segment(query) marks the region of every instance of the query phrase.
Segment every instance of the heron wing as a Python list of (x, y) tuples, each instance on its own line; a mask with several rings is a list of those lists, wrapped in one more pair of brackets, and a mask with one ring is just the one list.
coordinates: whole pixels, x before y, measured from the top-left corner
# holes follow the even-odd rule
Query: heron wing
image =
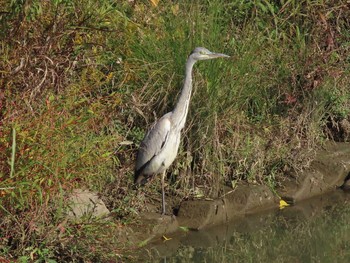
[(139, 150), (137, 156), (135, 170), (135, 178), (139, 177), (138, 176), (151, 160), (156, 156), (157, 156), (164, 146), (168, 138), (169, 133), (171, 129), (171, 122), (170, 120), (171, 112), (165, 115), (156, 122), (154, 123), (145, 136), (142, 142), (141, 142)]

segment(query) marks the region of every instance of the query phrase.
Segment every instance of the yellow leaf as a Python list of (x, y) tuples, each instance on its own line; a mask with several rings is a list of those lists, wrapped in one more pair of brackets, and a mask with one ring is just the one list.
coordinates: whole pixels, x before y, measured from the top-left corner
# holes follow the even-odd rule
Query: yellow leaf
[(164, 241), (168, 241), (172, 239), (173, 238), (169, 238), (164, 235), (163, 234), (163, 239)]
[(281, 199), (279, 204), (279, 208), (282, 209), (283, 209), (288, 206), (290, 205), (285, 201), (282, 199)]
[(159, 2), (159, 0), (150, 0), (150, 1), (154, 7), (157, 7)]

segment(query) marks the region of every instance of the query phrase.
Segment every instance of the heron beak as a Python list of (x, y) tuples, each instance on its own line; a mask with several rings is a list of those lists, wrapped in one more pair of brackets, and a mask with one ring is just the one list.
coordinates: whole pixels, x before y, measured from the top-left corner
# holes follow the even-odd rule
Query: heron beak
[(230, 56), (225, 54), (219, 53), (212, 53), (208, 55), (210, 59), (222, 57), (229, 58)]

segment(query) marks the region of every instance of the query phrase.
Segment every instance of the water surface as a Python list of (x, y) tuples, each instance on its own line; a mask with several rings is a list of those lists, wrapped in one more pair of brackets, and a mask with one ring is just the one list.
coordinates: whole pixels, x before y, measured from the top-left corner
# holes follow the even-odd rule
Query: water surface
[(157, 242), (145, 248), (142, 253), (142, 260), (146, 262), (187, 262), (306, 262), (350, 262), (350, 193), (345, 193), (339, 190), (332, 193), (305, 201), (297, 205), (280, 210), (278, 209), (261, 214), (248, 216), (221, 226), (195, 231), (184, 232), (174, 236), (168, 236), (171, 240)]

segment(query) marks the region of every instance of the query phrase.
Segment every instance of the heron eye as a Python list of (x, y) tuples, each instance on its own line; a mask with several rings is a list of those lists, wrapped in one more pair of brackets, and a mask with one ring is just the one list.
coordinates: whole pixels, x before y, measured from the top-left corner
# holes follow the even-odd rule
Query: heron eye
[(203, 55), (207, 54), (203, 51), (200, 51), (201, 56), (202, 55)]

